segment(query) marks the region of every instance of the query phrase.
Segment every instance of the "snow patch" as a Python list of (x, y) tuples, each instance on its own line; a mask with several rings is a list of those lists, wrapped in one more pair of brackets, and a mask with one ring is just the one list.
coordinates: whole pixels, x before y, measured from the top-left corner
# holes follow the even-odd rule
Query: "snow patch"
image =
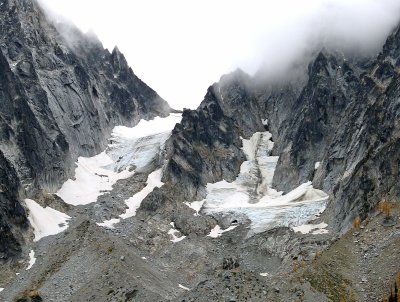
[(326, 229), (319, 229), (312, 232), (313, 235), (326, 234), (330, 232)]
[(43, 208), (37, 203), (33, 200), (29, 199), (25, 199), (25, 203), (29, 211), (28, 219), (30, 223), (34, 229), (34, 234), (35, 236), (34, 241), (38, 241), (44, 237), (57, 234), (67, 229), (68, 227), (68, 221), (71, 217), (50, 207)]
[(269, 274), (267, 273), (261, 273), (258, 275), (265, 277), (269, 276)]
[(112, 159), (105, 151), (93, 157), (79, 157), (75, 171), (75, 180), (70, 179), (65, 182), (57, 193), (65, 202), (74, 205), (84, 205), (96, 202), (98, 197), (112, 190), (112, 186), (119, 180), (131, 177), (135, 173), (126, 169), (120, 172), (114, 172), (113, 165), (114, 161)]
[(210, 232), (207, 236), (209, 237), (216, 238), (220, 237), (224, 233), (232, 230), (236, 228), (237, 226), (238, 225), (231, 226), (224, 230), (223, 231), (219, 225), (216, 225)]
[(199, 212), (203, 206), (203, 205), (205, 201), (206, 200), (202, 200), (200, 201), (196, 201), (189, 203), (190, 202), (185, 202), (185, 203), (189, 208), (193, 209), (196, 213), (195, 212), (194, 216), (198, 216), (199, 214)]
[(112, 229), (114, 228), (114, 224), (116, 224), (120, 222), (120, 219), (109, 219), (111, 220), (107, 220), (102, 223), (95, 223), (98, 225), (103, 227)]
[(172, 236), (171, 242), (176, 243), (181, 241), (187, 237), (183, 235), (182, 235), (179, 237), (176, 236), (176, 233), (180, 234), (180, 231), (176, 229), (175, 230), (175, 226), (174, 222), (172, 222), (169, 224), (173, 227), (168, 231), (168, 234)]
[(320, 166), (321, 162), (316, 162), (315, 165), (314, 169), (317, 170)]
[(307, 234), (313, 231), (312, 234), (321, 234), (328, 233), (328, 230), (324, 229), (328, 226), (326, 223), (323, 222), (319, 224), (305, 224), (297, 226), (292, 228), (294, 232), (299, 232), (303, 234)]
[(122, 219), (126, 219), (135, 216), (137, 210), (140, 206), (142, 202), (147, 196), (149, 194), (153, 191), (155, 187), (160, 187), (164, 184), (161, 180), (162, 176), (162, 169), (154, 171), (148, 175), (147, 181), (147, 185), (140, 191), (125, 201), (125, 202), (128, 207), (124, 214), (119, 215), (120, 218), (115, 218), (108, 220), (104, 221), (101, 223), (97, 223), (97, 225), (104, 227), (113, 229), (115, 224), (119, 223)]
[(137, 209), (140, 207), (141, 203), (147, 196), (149, 194), (157, 187), (162, 187), (164, 183), (161, 181), (162, 175), (162, 169), (159, 169), (149, 174), (147, 180), (147, 185), (141, 191), (137, 193), (133, 196), (125, 201), (125, 202), (128, 207), (128, 208), (125, 213), (120, 215), (121, 219), (126, 219), (135, 216), (136, 214)]
[(25, 269), (28, 270), (32, 268), (32, 267), (35, 263), (36, 262), (35, 253), (32, 249), (29, 254), (29, 256), (30, 258), (28, 267)]
[(284, 195), (272, 188), (272, 182), (278, 158), (277, 156), (270, 156), (274, 144), (271, 140), (271, 134), (268, 132), (257, 132), (249, 140), (243, 139), (243, 150), (246, 156), (247, 160), (242, 163), (238, 177), (232, 182), (228, 182), (224, 180), (211, 184), (207, 184), (207, 194), (204, 204), (204, 213), (209, 214), (224, 213), (229, 212), (240, 217), (244, 215), (251, 220), (251, 230), (249, 234), (262, 232), (276, 227), (283, 226), (289, 227), (301, 225), (306, 223), (316, 215), (324, 211), (327, 203), (328, 195), (322, 191), (314, 188), (311, 182), (307, 182), (299, 186), (290, 192)]
[(190, 291), (190, 289), (180, 284), (178, 284), (179, 288), (181, 288), (185, 290)]
[(0, 292), (2, 292), (4, 289), (5, 288), (0, 288)]

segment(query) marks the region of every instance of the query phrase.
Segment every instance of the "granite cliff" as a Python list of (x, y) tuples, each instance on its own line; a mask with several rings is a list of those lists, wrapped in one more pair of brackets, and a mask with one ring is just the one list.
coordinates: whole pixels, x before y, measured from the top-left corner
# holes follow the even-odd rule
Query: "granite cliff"
[(123, 56), (116, 47), (110, 54), (94, 36), (84, 34), (72, 25), (54, 22), (47, 17), (36, 1), (20, 1), (8, 0), (1, 2), (0, 35), (0, 95), (1, 99), (0, 116), (0, 152), (2, 161), (1, 194), (1, 226), (0, 241), (2, 245), (1, 258), (7, 258), (18, 252), (18, 230), (27, 226), (26, 216), (22, 207), (17, 201), (44, 192), (55, 192), (65, 180), (72, 176), (74, 164), (78, 156), (94, 155), (104, 149), (113, 127), (117, 125), (134, 125), (141, 119), (168, 115), (170, 109), (167, 103), (135, 75)]

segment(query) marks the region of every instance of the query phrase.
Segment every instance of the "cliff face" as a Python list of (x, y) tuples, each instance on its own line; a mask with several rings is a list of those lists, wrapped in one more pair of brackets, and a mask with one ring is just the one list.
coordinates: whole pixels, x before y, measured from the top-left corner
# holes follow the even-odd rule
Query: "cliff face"
[(164, 177), (166, 183), (172, 182), (175, 186), (162, 188), (168, 194), (182, 200), (201, 200), (205, 195), (205, 184), (224, 179), (230, 181), (236, 178), (243, 159), (241, 137), (247, 138), (255, 132), (269, 130), (275, 143), (273, 154), (280, 156), (273, 179), (273, 187), (287, 192), (308, 180), (312, 181), (314, 186), (323, 190), (331, 196), (325, 219), (339, 230), (345, 230), (356, 216), (365, 218), (383, 197), (397, 200), (400, 190), (396, 180), (398, 176), (398, 106), (399, 96), (400, 32), (397, 28), (387, 41), (378, 57), (358, 60), (348, 60), (342, 55), (324, 50), (317, 54), (306, 69), (287, 79), (266, 84), (258, 78), (252, 78), (239, 71), (223, 77), (220, 82), (210, 87), (203, 101), (197, 110), (184, 112), (181, 124), (177, 125), (170, 140), (169, 160)]
[(164, 176), (165, 182), (171, 183), (174, 187), (184, 185), (185, 190), (177, 189), (173, 195), (183, 200), (200, 199), (204, 197), (204, 186), (208, 183), (224, 179), (232, 181), (238, 174), (241, 162), (245, 159), (241, 147), (241, 137), (248, 138), (253, 132), (264, 131), (261, 113), (255, 96), (251, 86), (251, 79), (240, 70), (222, 78), (221, 82), (212, 86), (208, 90), (204, 100), (197, 110), (187, 110), (183, 112), (182, 122), (176, 126), (169, 142), (170, 146), (169, 159)]
[[(2, 162), (0, 184), (9, 191), (2, 191), (1, 203), (2, 227), (6, 230), (12, 230), (19, 220), (23, 221), (22, 226), (26, 225), (23, 210), (16, 200), (32, 195), (41, 190), (52, 192), (72, 174), (73, 164), (78, 156), (94, 155), (104, 149), (112, 128), (116, 125), (133, 125), (141, 119), (167, 115), (170, 110), (169, 105), (135, 75), (117, 48), (111, 53), (94, 37), (87, 36), (72, 26), (64, 24), (55, 24), (49, 20), (36, 2), (25, 0), (20, 1), (6, 0), (0, 4), (1, 17), (0, 23), (0, 149)], [(1, 232), (1, 240), (5, 251), (9, 250), (6, 243), (12, 241), (13, 235)], [(14, 254), (6, 252), (4, 257)]]

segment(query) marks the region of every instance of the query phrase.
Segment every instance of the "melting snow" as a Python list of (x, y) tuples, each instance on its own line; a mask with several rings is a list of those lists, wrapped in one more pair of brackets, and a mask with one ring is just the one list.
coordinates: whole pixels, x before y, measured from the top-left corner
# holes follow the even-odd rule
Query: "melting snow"
[(113, 186), (118, 180), (127, 178), (133, 175), (134, 172), (131, 172), (127, 169), (120, 172), (116, 172), (112, 169), (113, 161), (109, 155), (105, 151), (95, 156), (88, 158), (84, 157), (80, 157), (77, 163), (77, 167), (75, 171), (75, 180), (70, 179), (66, 181), (57, 193), (65, 202), (74, 205), (83, 205), (96, 202), (98, 197), (108, 191), (111, 191)]
[(27, 266), (26, 270), (29, 270), (35, 263), (36, 262), (35, 253), (32, 249), (29, 254), (29, 258), (30, 257), (28, 268)]
[(121, 219), (126, 219), (135, 216), (138, 208), (140, 207), (141, 203), (147, 195), (153, 191), (155, 187), (160, 187), (164, 184), (161, 180), (162, 176), (162, 168), (149, 174), (147, 180), (147, 185), (140, 191), (125, 201), (128, 208), (124, 214), (119, 215), (120, 219), (119, 218), (107, 220), (102, 223), (96, 223), (100, 226), (108, 228), (114, 228), (114, 224), (119, 223)]
[(311, 233), (314, 235), (325, 234), (329, 233), (329, 231), (325, 229), (321, 228), (321, 229), (316, 230)]
[(68, 227), (68, 221), (71, 217), (50, 207), (43, 208), (37, 203), (33, 200), (29, 199), (25, 199), (26, 205), (29, 211), (28, 219), (34, 229), (34, 234), (35, 236), (34, 241), (37, 241), (44, 237), (57, 234), (67, 229)]
[(170, 240), (171, 242), (176, 243), (183, 240), (183, 239), (187, 237), (183, 235), (181, 237), (177, 237), (175, 234), (177, 233), (180, 234), (180, 231), (176, 229), (175, 230), (175, 226), (174, 222), (171, 222), (170, 224), (172, 227), (173, 228), (168, 231), (168, 234), (172, 236), (173, 239)]
[(238, 225), (231, 226), (224, 230), (221, 229), (219, 225), (216, 225), (210, 232), (207, 236), (214, 238), (218, 238), (218, 237), (222, 236), (223, 233), (230, 231), (236, 228), (237, 226)]
[(269, 155), (273, 147), (273, 143), (270, 139), (272, 135), (268, 132), (257, 132), (248, 140), (243, 140), (243, 150), (246, 155), (247, 161), (243, 162), (238, 176), (236, 180), (230, 183), (224, 180), (216, 183), (207, 185), (207, 195), (204, 205), (204, 211), (208, 214), (229, 212), (239, 216), (246, 215), (251, 221), (251, 232), (258, 233), (273, 228), (281, 226), (297, 226), (305, 223), (325, 209), (328, 197), (324, 192), (313, 188), (311, 182), (304, 183), (285, 195), (272, 189), (272, 181), (278, 157)]
[(97, 223), (97, 225), (108, 228), (112, 229), (114, 228), (114, 224), (116, 224), (120, 222), (120, 219), (109, 219), (111, 220), (107, 220), (102, 223)]
[(203, 206), (204, 202), (206, 201), (204, 200), (200, 201), (196, 201), (189, 203), (190, 202), (185, 202), (185, 204), (196, 212), (194, 215), (194, 216), (198, 216), (199, 214), (199, 212)]
[(185, 290), (190, 291), (190, 289), (180, 284), (178, 285), (180, 289), (181, 288)]
[(121, 218), (124, 219), (135, 216), (137, 210), (140, 206), (143, 199), (157, 187), (160, 187), (165, 183), (161, 182), (162, 174), (162, 169), (159, 169), (149, 174), (147, 179), (147, 183), (146, 187), (127, 200), (125, 201), (128, 207), (128, 208), (124, 214), (120, 215)]
[(311, 233), (313, 234), (318, 234), (329, 233), (327, 232), (329, 231), (324, 229), (328, 226), (326, 223), (321, 223), (319, 224), (306, 224), (300, 225), (296, 227), (293, 227), (294, 232), (300, 232), (303, 234), (307, 234), (314, 230), (317, 230)]

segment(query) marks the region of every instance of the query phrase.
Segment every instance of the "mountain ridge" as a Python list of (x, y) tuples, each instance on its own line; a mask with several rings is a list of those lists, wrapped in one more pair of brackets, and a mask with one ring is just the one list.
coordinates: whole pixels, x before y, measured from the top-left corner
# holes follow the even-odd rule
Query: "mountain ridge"
[[(20, 185), (18, 190), (13, 190), (13, 199), (21, 199), (45, 192), (55, 192), (64, 181), (72, 175), (74, 163), (78, 156), (91, 156), (101, 151), (106, 145), (112, 129), (116, 125), (134, 125), (142, 118), (150, 118), (160, 115), (165, 117), (171, 110), (167, 103), (135, 75), (122, 54), (115, 48), (111, 54), (102, 47), (101, 43), (86, 36), (70, 25), (54, 25), (46, 16), (37, 2), (25, 0), (19, 1), (6, 0), (1, 2), (0, 39), (0, 58), (3, 92), (3, 105), (0, 109), (1, 125), (0, 150), (15, 171)], [(1, 221), (5, 227), (18, 230), (18, 226), (5, 219)], [(67, 28), (73, 34), (75, 39), (72, 43), (64, 38)], [(6, 204), (7, 214), (16, 211), (10, 204)], [(17, 213), (22, 212), (19, 205)], [(6, 258), (11, 255), (5, 254)]]

